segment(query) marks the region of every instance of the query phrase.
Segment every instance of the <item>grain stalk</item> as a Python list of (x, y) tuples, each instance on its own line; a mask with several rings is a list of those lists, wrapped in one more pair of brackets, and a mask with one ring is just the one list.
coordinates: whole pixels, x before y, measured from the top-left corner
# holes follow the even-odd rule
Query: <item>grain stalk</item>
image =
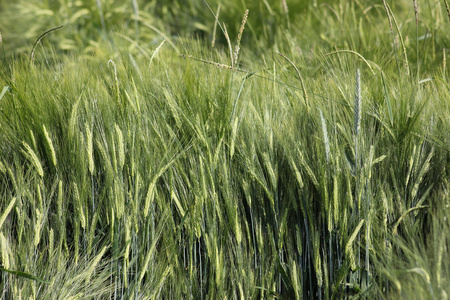
[(443, 48), (443, 70), (442, 68), (443, 72), (443, 79), (445, 82), (446, 76), (446, 50), (450, 50), (449, 49)]
[[(354, 116), (354, 132), (355, 154), (355, 175), (356, 179), (355, 196), (356, 203), (358, 215), (358, 219), (361, 219), (360, 212), (361, 211), (360, 202), (359, 192), (360, 186), (360, 163), (358, 142), (360, 129), (361, 125), (361, 111), (362, 107), (361, 98), (361, 91), (360, 72), (359, 67), (356, 71), (355, 86), (355, 93)], [(360, 251), (360, 247), (358, 247), (358, 264), (360, 267), (360, 262), (361, 256)], [(358, 230), (358, 243), (360, 246), (360, 239), (361, 237)]]
[(22, 142), (22, 143), (26, 150), (24, 152), (29, 160), (33, 165), (41, 178), (44, 176), (44, 173), (42, 165), (39, 159), (36, 154), (26, 142)]
[(133, 14), (134, 12), (135, 19), (136, 41), (140, 40), (139, 39), (139, 9), (138, 5), (137, 0), (132, 0)]
[(223, 24), (223, 32), (225, 37), (227, 41), (228, 46), (230, 54), (230, 56), (231, 68), (234, 69), (234, 65), (233, 52), (231, 41), (229, 35), (227, 31), (226, 26), (227, 25)]
[(419, 21), (419, 12), (417, 2), (417, 0), (413, 0), (413, 3), (415, 15), (416, 31), (416, 58), (418, 66), (418, 70), (419, 68), (419, 29), (418, 25)]
[(47, 30), (40, 35), (35, 42), (30, 53), (30, 64), (33, 60), (34, 62), (34, 53), (37, 46), (45, 36), (49, 34), (54, 31), (61, 29), (64, 26), (59, 26), (57, 27), (52, 28), (48, 30)]
[(244, 73), (248, 73), (250, 72), (237, 68), (236, 68), (232, 65), (227, 65), (211, 61), (206, 60), (199, 58), (194, 57), (190, 55), (184, 54), (180, 54), (180, 56), (198, 61), (208, 64), (213, 65), (217, 67), (240, 72)]
[(447, 0), (444, 0), (444, 2), (446, 9), (449, 20), (450, 22), (450, 8), (448, 3)]
[(324, 55), (327, 56), (334, 54), (343, 53), (348, 53), (353, 54), (357, 56), (363, 60), (370, 70), (373, 75), (375, 75), (375, 73), (373, 69), (369, 63), (362, 55), (355, 51), (351, 50), (336, 50), (338, 51), (334, 51), (326, 54)]
[[(159, 52), (166, 40), (167, 39), (164, 39), (155, 50), (152, 55), (150, 59), (149, 65), (149, 69), (152, 64), (152, 62), (157, 53), (159, 53)], [(139, 106), (139, 102), (137, 101), (136, 101), (138, 109), (139, 110), (140, 110)], [(133, 84), (134, 86), (134, 83)], [(136, 94), (137, 96), (137, 93)]]
[(217, 31), (218, 19), (220, 12), (221, 4), (219, 3), (215, 17), (215, 19), (213, 31), (213, 35), (211, 44), (213, 48), (215, 47), (216, 31)]
[(308, 97), (306, 89), (303, 78), (300, 72), (294, 63), (287, 57), (283, 54), (277, 51), (275, 52), (285, 59), (288, 63), (292, 65), (296, 72), (300, 81), (304, 99), (308, 112), (309, 112), (309, 104)]
[(286, 0), (282, 0), (283, 14), (284, 12), (287, 21), (287, 25), (288, 29), (290, 29), (289, 12), (288, 6), (286, 2)]
[(106, 28), (106, 25), (102, 8), (102, 5), (101, 0), (96, 0), (96, 3), (99, 14), (100, 19), (102, 28), (104, 32), (105, 34), (107, 30)]
[(395, 34), (393, 28), (391, 16), (389, 10), (388, 5), (385, 0), (383, 0), (383, 3), (384, 7), (388, 20), (393, 42), (393, 46), (397, 65), (400, 73), (400, 68), (397, 55), (397, 43), (395, 38)]
[(403, 52), (404, 60), (404, 64), (406, 75), (409, 76), (410, 74), (410, 70), (407, 55), (406, 49), (401, 32), (399, 26), (393, 13), (389, 5), (387, 3), (386, 5), (389, 11), (397, 31), (399, 37)]
[(233, 65), (236, 66), (238, 65), (238, 57), (240, 48), (240, 44), (242, 36), (243, 30), (244, 32), (245, 25), (247, 21), (249, 10), (247, 9), (244, 14), (244, 15), (238, 35), (237, 40), (237, 41), (234, 52), (234, 55), (232, 59), (233, 61)]
[(359, 169), (359, 163), (358, 140), (361, 124), (361, 110), (362, 106), (361, 99), (361, 91), (360, 72), (359, 67), (356, 71), (355, 90), (355, 94), (354, 115), (354, 130), (355, 136), (354, 134), (355, 146), (355, 159), (356, 173), (358, 173)]

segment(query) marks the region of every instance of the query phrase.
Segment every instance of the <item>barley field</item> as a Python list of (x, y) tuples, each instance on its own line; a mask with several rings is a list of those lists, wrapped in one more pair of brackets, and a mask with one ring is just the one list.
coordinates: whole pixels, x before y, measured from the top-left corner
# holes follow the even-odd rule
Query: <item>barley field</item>
[(271, 0), (77, 0), (0, 0), (0, 299), (448, 299), (450, 291), (450, 11), (448, 0)]

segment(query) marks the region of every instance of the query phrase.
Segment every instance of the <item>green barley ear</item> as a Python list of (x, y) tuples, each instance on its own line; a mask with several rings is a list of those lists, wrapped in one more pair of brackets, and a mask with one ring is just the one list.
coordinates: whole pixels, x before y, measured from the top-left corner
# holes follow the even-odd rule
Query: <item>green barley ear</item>
[(85, 123), (86, 139), (86, 144), (88, 159), (88, 163), (89, 171), (91, 174), (92, 175), (94, 174), (95, 168), (93, 156), (93, 135), (92, 131), (89, 126), (88, 123)]
[[(165, 38), (154, 51), (152, 54), (152, 56), (150, 58), (149, 67), (151, 66), (152, 62), (155, 57), (157, 53), (159, 53), (160, 50), (164, 44), (166, 40)], [(139, 108), (139, 101), (136, 101), (136, 102)], [(137, 97), (137, 93), (135, 89), (136, 95)], [(133, 81), (134, 83), (134, 80)]]
[(0, 163), (0, 172), (4, 174), (6, 174), (7, 171), (5, 166), (1, 160)]
[(74, 181), (73, 183), (74, 201), (75, 209), (78, 215), (79, 220), (83, 229), (87, 228), (86, 227), (86, 221), (83, 209), (77, 184)]
[(116, 92), (117, 102), (119, 105), (120, 98), (120, 94), (119, 83), (117, 73), (117, 68), (116, 64), (113, 60), (109, 60), (107, 63), (107, 64), (109, 68), (110, 64), (113, 66), (114, 70), (114, 76)]
[(322, 262), (320, 252), (320, 234), (319, 232), (314, 230), (312, 233), (313, 239), (313, 255), (314, 263), (313, 261), (314, 268), (316, 272), (316, 276), (319, 287), (323, 287), (323, 281)]
[(351, 264), (352, 269), (355, 269), (356, 267), (354, 259), (354, 255), (352, 250), (353, 248), (353, 243), (357, 236), (364, 222), (364, 219), (361, 219), (361, 220), (350, 237), (345, 247), (345, 253), (349, 256)]
[(34, 233), (35, 231), (34, 240), (34, 246), (36, 247), (40, 243), (41, 237), (41, 231), (43, 222), (44, 214), (45, 213), (41, 212), (37, 207), (35, 210), (36, 222), (34, 225)]
[(60, 180), (58, 184), (58, 190), (57, 207), (57, 211), (58, 219), (61, 220), (62, 220), (63, 214), (63, 196), (62, 181)]
[(92, 219), (92, 221), (89, 229), (87, 230), (89, 231), (87, 247), (87, 254), (89, 255), (91, 254), (92, 246), (94, 239), (95, 235), (95, 231), (98, 218), (98, 211), (96, 211), (93, 216)]
[(118, 143), (118, 158), (119, 166), (120, 170), (122, 170), (124, 165), (125, 159), (124, 148), (124, 144), (123, 135), (121, 130), (117, 124), (115, 124), (115, 129), (117, 137)]
[(3, 213), (0, 218), (0, 230), (6, 218), (9, 214), (14, 206), (15, 202), (16, 202), (16, 198), (13, 198)]
[(27, 157), (36, 169), (40, 177), (42, 178), (44, 174), (42, 165), (36, 154), (26, 142), (22, 142), (23, 146), (25, 147), (26, 151), (24, 151)]
[(33, 131), (30, 128), (30, 136), (32, 143), (33, 148), (36, 149), (38, 148), (37, 145), (36, 139)]
[(2, 267), (6, 269), (9, 269), (10, 267), (9, 256), (12, 252), (9, 246), (9, 242), (0, 230), (0, 246), (2, 263)]
[(333, 177), (333, 208), (334, 218), (335, 224), (338, 224), (339, 220), (339, 194), (338, 177), (337, 177), (338, 175), (334, 176)]
[(242, 36), (243, 30), (244, 32), (245, 25), (247, 21), (249, 10), (247, 9), (244, 14), (244, 16), (241, 25), (238, 35), (237, 39), (237, 43), (235, 47), (234, 55), (233, 59), (234, 63), (234, 66), (237, 66), (238, 56), (240, 48), (240, 43)]
[(235, 152), (235, 143), (237, 131), (237, 129), (239, 121), (239, 117), (236, 117), (232, 125), (231, 141), (230, 150), (230, 158), (232, 159)]
[(156, 182), (156, 180), (153, 180), (150, 184), (148, 188), (147, 193), (144, 204), (144, 208), (143, 213), (144, 213), (144, 217), (147, 217), (148, 215), (151, 203), (153, 202)]
[(304, 157), (302, 151), (301, 153), (300, 149), (297, 149), (299, 161), (307, 175), (311, 178), (310, 179), (316, 188), (319, 188), (319, 183), (311, 168), (307, 163)]
[(43, 125), (43, 129), (45, 137), (51, 153), (52, 161), (53, 164), (56, 168), (57, 162), (56, 155), (54, 147), (52, 141), (48, 132), (45, 126), (46, 125)]
[(304, 187), (304, 183), (300, 172), (297, 167), (294, 158), (290, 157), (289, 163), (290, 163), (292, 169), (293, 169), (295, 176), (296, 179), (298, 184), (301, 189)]
[(49, 261), (53, 261), (54, 245), (54, 232), (53, 228), (51, 228), (49, 233), (49, 237), (48, 248)]
[(76, 126), (78, 114), (78, 107), (81, 100), (83, 94), (80, 94), (78, 98), (74, 104), (73, 104), (71, 113), (68, 124), (69, 130), (69, 138), (73, 139), (72, 138), (75, 136), (77, 129), (76, 131)]
[(320, 116), (322, 125), (322, 130), (323, 132), (325, 149), (326, 159), (327, 163), (329, 163), (330, 157), (330, 148), (328, 135), (327, 130), (326, 122), (323, 116), (323, 114), (321, 110), (319, 109)]
[(86, 271), (86, 273), (82, 273), (83, 276), (86, 276), (86, 283), (88, 283), (91, 278), (92, 274), (94, 273), (95, 269), (103, 257), (105, 253), (109, 248), (110, 246), (108, 245), (106, 246), (103, 247), (103, 248), (99, 253), (89, 265), (89, 267)]

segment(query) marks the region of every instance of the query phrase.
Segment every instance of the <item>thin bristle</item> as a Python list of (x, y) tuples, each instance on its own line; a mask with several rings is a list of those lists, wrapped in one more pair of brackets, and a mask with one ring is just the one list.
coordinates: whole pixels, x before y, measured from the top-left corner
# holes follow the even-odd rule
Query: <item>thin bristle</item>
[(221, 6), (220, 3), (219, 3), (217, 11), (215, 17), (216, 17), (215, 19), (213, 31), (212, 44), (213, 49), (215, 46), (216, 33), (217, 29), (219, 14), (220, 14), (220, 10)]
[(245, 73), (248, 73), (248, 71), (247, 71), (227, 65), (211, 61), (206, 60), (199, 58), (194, 57), (190, 55), (184, 54), (180, 54), (180, 56), (191, 59), (195, 60), (221, 68), (232, 70)]

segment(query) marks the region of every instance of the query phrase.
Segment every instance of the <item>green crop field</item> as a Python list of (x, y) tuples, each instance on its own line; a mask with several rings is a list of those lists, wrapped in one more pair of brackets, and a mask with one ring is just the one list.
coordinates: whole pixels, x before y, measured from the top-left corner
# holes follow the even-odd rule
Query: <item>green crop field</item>
[(450, 0), (177, 0), (0, 0), (0, 299), (448, 299), (450, 292)]

